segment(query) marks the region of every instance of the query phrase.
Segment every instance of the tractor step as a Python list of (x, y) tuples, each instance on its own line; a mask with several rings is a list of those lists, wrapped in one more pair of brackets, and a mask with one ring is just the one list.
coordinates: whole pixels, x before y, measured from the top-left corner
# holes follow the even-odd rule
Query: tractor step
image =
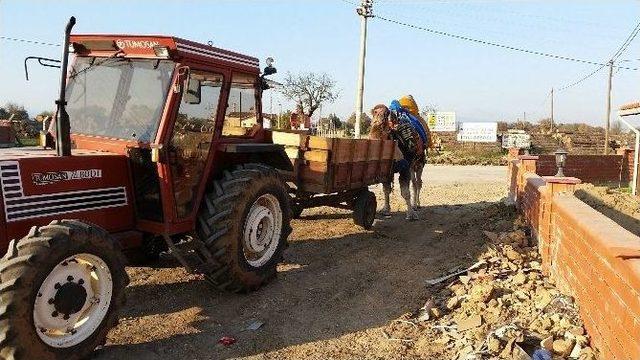
[(167, 244), (171, 254), (179, 261), (181, 265), (185, 267), (188, 272), (193, 273), (207, 274), (212, 270), (211, 268), (215, 261), (213, 257), (203, 242), (196, 237), (188, 236), (183, 239), (178, 243), (174, 243), (170, 236), (164, 235), (164, 239)]

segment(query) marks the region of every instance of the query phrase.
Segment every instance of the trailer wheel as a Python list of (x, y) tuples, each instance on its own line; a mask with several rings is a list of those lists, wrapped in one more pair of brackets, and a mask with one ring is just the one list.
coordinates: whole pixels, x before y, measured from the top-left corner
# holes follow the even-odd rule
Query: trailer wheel
[(124, 303), (124, 289), (130, 280), (124, 269), (124, 257), (107, 232), (96, 226), (73, 220), (53, 221), (46, 226), (32, 228), (28, 235), (18, 241), (11, 241), (7, 252), (0, 262), (0, 359), (83, 359), (90, 355), (96, 347), (104, 344), (107, 333), (117, 323), (119, 307)]
[(281, 261), (283, 251), (287, 244), (287, 239), (291, 231), (290, 223), (291, 213), (287, 188), (276, 170), (270, 167), (258, 164), (248, 164), (238, 167), (234, 170), (225, 172), (223, 178), (214, 182), (212, 191), (205, 195), (198, 217), (197, 228), (198, 236), (205, 244), (213, 258), (205, 272), (205, 278), (217, 287), (226, 291), (239, 292), (254, 290), (271, 279), (276, 275), (276, 264)]
[(354, 204), (353, 215), (354, 223), (362, 227), (367, 230), (371, 229), (375, 219), (377, 204), (375, 194), (367, 189), (366, 189), (359, 192), (355, 199)]

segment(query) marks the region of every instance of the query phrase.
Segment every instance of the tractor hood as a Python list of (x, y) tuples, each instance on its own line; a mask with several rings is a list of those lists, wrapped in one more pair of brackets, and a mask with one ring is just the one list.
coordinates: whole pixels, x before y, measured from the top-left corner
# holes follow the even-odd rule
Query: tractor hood
[(130, 180), (127, 158), (123, 155), (87, 150), (73, 150), (73, 156), (61, 157), (56, 156), (54, 151), (35, 148), (16, 148), (12, 149), (0, 149), (0, 186), (3, 204), (1, 217), (0, 238), (0, 248), (4, 249), (10, 239), (21, 237), (26, 234), (31, 226), (48, 224), (55, 219), (82, 219), (96, 224), (111, 232), (127, 230), (133, 227), (134, 221)]

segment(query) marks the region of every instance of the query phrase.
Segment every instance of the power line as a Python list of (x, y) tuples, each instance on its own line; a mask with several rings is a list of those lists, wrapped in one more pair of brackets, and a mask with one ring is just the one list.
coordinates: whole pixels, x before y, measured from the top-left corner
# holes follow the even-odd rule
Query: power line
[[(639, 22), (622, 44), (612, 56), (607, 64), (602, 64), (596, 69), (590, 73), (582, 77), (578, 80), (566, 85), (559, 88), (558, 91), (562, 91), (575, 86), (585, 81), (593, 76), (604, 68), (611, 63), (618, 59), (628, 48), (632, 41), (633, 41), (640, 31), (640, 22)], [(618, 72), (622, 67), (618, 67)]]
[(640, 22), (639, 22), (631, 33), (616, 52), (609, 61), (613, 61), (612, 62), (618, 59), (628, 48), (632, 41), (633, 41), (640, 31)]
[[(494, 47), (545, 57), (562, 60), (595, 65), (605, 66), (608, 64), (593, 61), (575, 58), (538, 51), (511, 46), (480, 39), (450, 33), (408, 23), (376, 15), (378, 19), (399, 25), (411, 28), (428, 32), (434, 34), (457, 39)], [(615, 67), (627, 70), (640, 70), (637, 68), (632, 68), (620, 66)]]
[(605, 63), (605, 65), (601, 65), (596, 69), (590, 73), (584, 76), (578, 80), (571, 83), (558, 88), (558, 91), (562, 91), (577, 85), (585, 81), (603, 69), (606, 65)]
[(40, 45), (50, 46), (54, 46), (58, 47), (62, 45), (58, 44), (57, 44), (39, 41), (33, 40), (23, 39), (10, 37), (0, 36), (0, 40), (4, 40), (18, 42), (28, 43)]

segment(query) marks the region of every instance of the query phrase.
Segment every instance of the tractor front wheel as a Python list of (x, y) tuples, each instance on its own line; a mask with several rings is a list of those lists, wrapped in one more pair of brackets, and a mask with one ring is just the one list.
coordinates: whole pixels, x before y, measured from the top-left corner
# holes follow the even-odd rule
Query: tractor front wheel
[(259, 164), (247, 164), (230, 171), (226, 171), (221, 179), (214, 181), (212, 191), (206, 194), (200, 208), (197, 225), (198, 236), (204, 243), (213, 258), (204, 274), (206, 279), (220, 289), (233, 292), (242, 292), (256, 289), (276, 275), (276, 265), (281, 261), (283, 251), (287, 244), (287, 239), (291, 231), (291, 212), (287, 187), (275, 169)]
[(0, 345), (0, 359), (83, 359), (90, 355), (96, 347), (104, 344), (107, 333), (118, 321), (118, 308), (124, 303), (124, 290), (129, 280), (124, 268), (124, 257), (107, 232), (96, 226), (73, 220), (53, 221), (46, 226), (32, 228), (28, 235), (18, 241), (12, 240), (6, 254), (0, 261)]

